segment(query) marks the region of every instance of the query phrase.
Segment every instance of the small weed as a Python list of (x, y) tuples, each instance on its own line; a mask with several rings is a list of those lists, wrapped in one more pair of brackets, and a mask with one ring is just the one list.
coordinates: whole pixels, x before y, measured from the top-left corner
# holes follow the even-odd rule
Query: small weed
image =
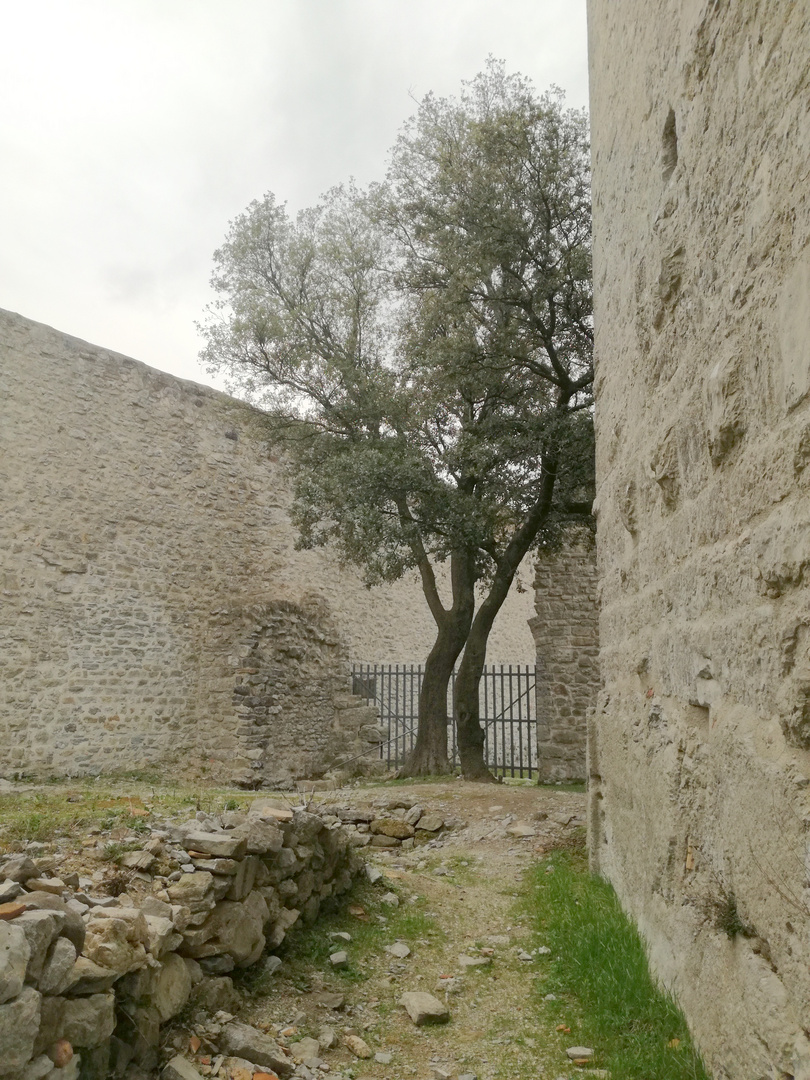
[(121, 842), (115, 841), (110, 841), (105, 844), (103, 850), (103, 858), (109, 861), (118, 861), (125, 853), (140, 849), (140, 843), (136, 841)]
[(733, 892), (722, 894), (720, 899), (713, 902), (714, 919), (715, 927), (725, 933), (731, 941), (738, 936), (749, 938), (756, 937), (756, 929), (742, 919), (738, 910), (736, 898)]

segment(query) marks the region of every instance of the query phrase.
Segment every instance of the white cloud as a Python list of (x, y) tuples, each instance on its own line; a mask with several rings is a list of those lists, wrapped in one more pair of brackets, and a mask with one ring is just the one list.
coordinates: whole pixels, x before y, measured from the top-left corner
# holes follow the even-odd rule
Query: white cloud
[(269, 188), (295, 208), (310, 204), (325, 189), (353, 174), (363, 184), (383, 174), (387, 149), (424, 92), (451, 94), (482, 68), (489, 52), (533, 79), (539, 90), (557, 82), (576, 108), (586, 105), (585, 0), (349, 0), (123, 0), (112, 5), (108, 0), (0, 0), (5, 57), (0, 72), (0, 171), (4, 196), (0, 203), (0, 305), (186, 377), (208, 380), (195, 361), (200, 344), (193, 325), (207, 301), (211, 256), (232, 217)]

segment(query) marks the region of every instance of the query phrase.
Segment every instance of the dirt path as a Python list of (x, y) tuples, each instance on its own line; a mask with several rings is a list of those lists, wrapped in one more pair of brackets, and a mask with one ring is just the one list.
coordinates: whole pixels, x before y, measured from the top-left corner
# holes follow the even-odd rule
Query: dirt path
[[(365, 849), (370, 862), (386, 875), (368, 894), (367, 911), (353, 915), (349, 909), (312, 933), (308, 956), (296, 956), (294, 944), (276, 976), (271, 993), (247, 1010), (252, 1021), (276, 1032), (295, 1027), (286, 1036), (289, 1042), (305, 1036), (317, 1038), (325, 1025), (334, 1029), (338, 1046), (322, 1055), (332, 1076), (349, 1075), (364, 1079), (411, 1077), (421, 1080), (474, 1075), (480, 1080), (574, 1075), (565, 1055), (565, 1034), (555, 1031), (558, 1014), (538, 1023), (538, 1005), (529, 1001), (533, 984), (542, 978), (542, 957), (519, 958), (536, 943), (515, 903), (523, 869), (553, 847), (574, 842), (583, 829), (584, 795), (564, 789), (448, 783), (350, 791), (352, 804), (414, 799), (427, 810), (466, 822), (436, 841), (408, 852)], [(397, 1001), (408, 990), (427, 991), (448, 1004), (452, 1018), (447, 1025), (415, 1027)], [(343, 1037), (354, 1032), (382, 1059), (357, 1060), (342, 1043)], [(350, 968), (343, 973), (331, 969), (327, 953), (338, 946), (349, 952)], [(345, 1007), (331, 1011), (320, 1003), (324, 990), (345, 995)], [(412, 950), (402, 960), (384, 952), (398, 937)], [(348, 932), (353, 942), (316, 947), (334, 932)], [(535, 834), (520, 838), (508, 832), (522, 822)], [(399, 906), (386, 905), (381, 897), (392, 888), (398, 893)], [(490, 963), (463, 969), (460, 955)], [(329, 801), (342, 802), (345, 793), (324, 797), (325, 811)]]

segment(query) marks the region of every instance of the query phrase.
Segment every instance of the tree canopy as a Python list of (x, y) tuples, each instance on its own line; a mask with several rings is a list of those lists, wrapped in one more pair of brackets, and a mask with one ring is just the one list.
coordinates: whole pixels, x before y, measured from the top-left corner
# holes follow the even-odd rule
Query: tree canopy
[[(561, 91), (537, 96), (528, 82), (492, 61), (456, 98), (425, 97), (393, 147), (387, 178), (364, 192), (351, 183), (329, 190), (316, 206), (293, 216), (269, 193), (234, 221), (216, 257), (213, 284), (220, 297), (209, 311), (204, 359), (267, 411), (270, 436), (284, 446), (294, 477), (294, 516), (304, 548), (331, 543), (373, 583), (396, 579), (416, 567), (437, 626), (437, 640), (426, 663), (417, 745), (411, 772), (446, 770), (446, 687), (463, 649), (459, 738), (465, 775), (484, 775), (476, 695), (490, 627), (525, 553), (541, 539), (550, 543), (560, 523), (589, 507), (592, 494), (592, 344), (587, 123), (583, 114), (564, 108)], [(434, 565), (447, 560), (451, 567), (452, 603), (444, 607), (436, 585)], [(475, 582), (488, 589), (476, 613)]]

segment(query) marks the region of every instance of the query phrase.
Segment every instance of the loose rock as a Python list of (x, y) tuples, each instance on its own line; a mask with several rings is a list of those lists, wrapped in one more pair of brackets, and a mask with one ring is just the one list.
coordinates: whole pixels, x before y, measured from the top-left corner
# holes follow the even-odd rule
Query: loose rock
[(161, 1074), (161, 1080), (202, 1080), (201, 1075), (196, 1068), (183, 1057), (177, 1056), (169, 1061)]
[(411, 953), (410, 948), (403, 942), (399, 942), (399, 941), (385, 948), (385, 952), (392, 956), (401, 959), (408, 957)]
[(361, 1059), (367, 1059), (372, 1057), (372, 1051), (366, 1042), (358, 1036), (354, 1035), (345, 1035), (343, 1041), (345, 1046), (357, 1057)]
[(406, 1010), (412, 1021), (418, 1026), (428, 1023), (442, 1023), (448, 1021), (450, 1017), (448, 1008), (432, 995), (425, 992), (411, 991), (403, 994), (399, 1002)]
[(568, 1047), (566, 1051), (568, 1057), (573, 1060), (583, 1060), (592, 1058), (594, 1051), (594, 1049), (580, 1046)]

